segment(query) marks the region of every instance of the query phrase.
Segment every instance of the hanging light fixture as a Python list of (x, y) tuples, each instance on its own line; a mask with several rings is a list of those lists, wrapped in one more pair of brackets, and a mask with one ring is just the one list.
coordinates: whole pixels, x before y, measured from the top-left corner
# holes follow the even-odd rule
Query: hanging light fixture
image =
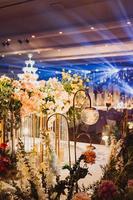
[(32, 56), (34, 56), (32, 54), (28, 54), (28, 58), (30, 59), (25, 61), (26, 66), (22, 69), (24, 73), (22, 74), (18, 74), (19, 79), (24, 79), (25, 77), (25, 75), (29, 75), (29, 78), (30, 76), (33, 80), (37, 80), (39, 77), (40, 76), (36, 73), (37, 71), (39, 69), (34, 67), (35, 62), (36, 61), (32, 60)]
[(88, 89), (87, 90), (86, 88), (85, 93), (87, 97), (87, 103), (89, 99), (89, 105), (85, 103), (81, 111), (81, 121), (86, 124), (88, 125), (92, 125), (96, 123), (98, 121), (99, 117), (99, 113), (97, 109), (93, 107), (92, 106), (91, 98), (89, 94)]
[(81, 112), (81, 121), (86, 124), (91, 125), (95, 124), (98, 120), (99, 118), (99, 113), (97, 109), (92, 107), (85, 107)]
[(75, 159), (75, 163), (77, 159), (77, 152), (76, 148), (77, 138), (78, 131), (77, 133), (78, 128), (77, 130), (76, 126), (76, 122), (75, 109), (75, 105), (76, 97), (79, 92), (84, 92), (87, 97), (87, 100), (89, 100), (89, 106), (85, 105), (82, 109), (80, 117), (81, 117), (81, 121), (86, 124), (88, 125), (92, 125), (96, 123), (97, 122), (99, 118), (99, 114), (98, 110), (95, 110), (97, 109), (92, 107), (91, 96), (89, 94), (88, 88), (84, 88), (86, 89), (80, 89), (74, 94), (73, 101), (73, 111), (74, 109), (73, 116), (73, 123), (74, 129), (73, 127), (74, 135), (74, 145)]

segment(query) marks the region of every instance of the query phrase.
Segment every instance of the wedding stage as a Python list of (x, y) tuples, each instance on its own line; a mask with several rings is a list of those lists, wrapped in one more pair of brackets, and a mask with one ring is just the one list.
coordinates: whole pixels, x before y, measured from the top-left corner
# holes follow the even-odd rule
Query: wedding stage
[[(112, 94), (106, 90), (95, 98), (94, 93), (90, 95), (91, 90), (84, 85), (84, 80), (78, 75), (63, 71), (61, 80), (55, 77), (47, 80), (38, 80), (37, 68), (32, 67), (35, 63), (32, 59), (31, 53), (23, 70), (24, 74), (19, 74), (19, 80), (11, 79), (3, 75), (0, 79), (1, 98), (0, 127), (0, 175), (2, 188), (0, 194), (4, 200), (6, 195), (11, 196), (10, 200), (26, 200), (73, 200), (77, 199), (77, 194), (79, 200), (89, 200), (93, 198), (95, 200), (106, 200), (102, 196), (107, 196), (111, 200), (113, 194), (113, 200), (121, 199), (123, 189), (130, 195), (130, 187), (132, 187), (132, 172), (130, 166), (132, 170), (132, 143), (133, 140), (132, 135), (133, 130), (132, 117), (132, 97), (126, 99), (124, 106), (114, 107), (119, 105), (120, 93), (113, 91)], [(129, 169), (125, 168), (128, 164)], [(124, 182), (122, 178), (124, 173)], [(7, 188), (5, 191), (5, 184)]]

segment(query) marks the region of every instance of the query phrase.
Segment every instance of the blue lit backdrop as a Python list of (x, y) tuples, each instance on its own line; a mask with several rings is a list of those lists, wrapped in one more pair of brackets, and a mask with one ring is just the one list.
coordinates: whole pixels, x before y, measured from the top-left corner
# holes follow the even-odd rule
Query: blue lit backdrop
[[(109, 90), (118, 89), (123, 93), (130, 96), (133, 96), (133, 62), (131, 61), (130, 63), (122, 64), (115, 63), (111, 64), (111, 62), (104, 62), (104, 64), (100, 63), (94, 64), (89, 63), (89, 64), (74, 64), (68, 63), (67, 66), (65, 62), (64, 66), (61, 62), (61, 64), (52, 65), (54, 64), (40, 63), (36, 62), (36, 67), (38, 67), (38, 71), (39, 77), (40, 79), (44, 79), (46, 80), (51, 77), (55, 77), (55, 76), (61, 79), (61, 73), (63, 69), (73, 74), (76, 73), (80, 75), (84, 78), (89, 78), (90, 80), (88, 84), (87, 82), (87, 85), (92, 87), (96, 90), (100, 92), (102, 90)], [(13, 65), (6, 64), (3, 62), (0, 63), (2, 67), (0, 69), (0, 75), (5, 74), (12, 77), (17, 78), (17, 74), (22, 72), (22, 67), (24, 67), (24, 61), (21, 61), (21, 63), (18, 63), (17, 66), (12, 64)]]

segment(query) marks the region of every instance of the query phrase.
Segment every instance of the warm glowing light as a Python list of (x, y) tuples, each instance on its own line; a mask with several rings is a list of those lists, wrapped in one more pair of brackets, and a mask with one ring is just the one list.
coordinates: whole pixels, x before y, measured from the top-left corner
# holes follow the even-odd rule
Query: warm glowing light
[(95, 108), (91, 108), (88, 107), (84, 108), (81, 112), (81, 118), (82, 122), (89, 125), (93, 125), (94, 124), (98, 121), (99, 117), (99, 113)]
[(23, 134), (25, 135), (29, 135), (29, 129), (26, 127), (24, 127), (23, 130)]
[(123, 109), (124, 108), (124, 104), (121, 100), (117, 105), (118, 110), (119, 109)]
[(63, 34), (62, 30), (61, 32), (60, 30), (59, 34)]
[(106, 146), (108, 146), (108, 144), (109, 136), (105, 135), (103, 136), (102, 137), (103, 142), (104, 141)]
[(127, 25), (131, 25), (131, 22), (129, 21), (128, 20)]

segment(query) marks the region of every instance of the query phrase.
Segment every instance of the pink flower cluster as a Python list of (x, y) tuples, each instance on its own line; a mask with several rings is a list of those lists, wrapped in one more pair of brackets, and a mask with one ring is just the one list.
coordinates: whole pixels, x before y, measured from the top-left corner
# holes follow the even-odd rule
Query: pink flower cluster
[(117, 189), (114, 183), (112, 182), (114, 181), (107, 180), (103, 180), (99, 186), (98, 193), (98, 194), (101, 199), (102, 200), (112, 200), (115, 195), (116, 195), (117, 191)]
[(76, 193), (72, 199), (73, 200), (91, 200), (91, 199), (88, 195), (87, 193), (83, 192), (78, 192), (80, 193)]
[(14, 80), (13, 82), (14, 92), (13, 98), (19, 100), (22, 104), (21, 110), (21, 114), (24, 116), (35, 112), (40, 112), (41, 102), (44, 96), (43, 92), (40, 91), (40, 86), (45, 86), (45, 82), (43, 80), (43, 82), (41, 81), (37, 83), (38, 82), (33, 82), (28, 80), (24, 80), (18, 81)]
[(133, 188), (133, 179), (129, 179), (131, 180), (128, 180), (128, 187)]

